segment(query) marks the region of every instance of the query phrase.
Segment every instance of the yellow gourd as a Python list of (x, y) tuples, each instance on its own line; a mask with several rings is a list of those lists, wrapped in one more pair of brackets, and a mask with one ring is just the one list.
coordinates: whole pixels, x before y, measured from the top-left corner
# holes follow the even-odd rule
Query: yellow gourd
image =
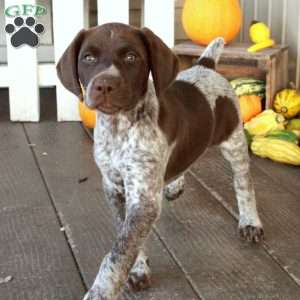
[(226, 43), (231, 42), (236, 37), (240, 30), (242, 22), (242, 14), (239, 1), (237, 0), (186, 0), (184, 6), (182, 16), (182, 21), (184, 29), (189, 38), (196, 43), (207, 45), (214, 39), (218, 37), (223, 37)]
[(276, 43), (270, 37), (270, 30), (267, 25), (261, 22), (253, 21), (249, 29), (249, 33), (251, 41), (255, 44), (248, 48), (248, 52), (256, 52), (265, 48), (271, 47)]
[(269, 39), (270, 37), (270, 30), (268, 27), (268, 26), (261, 22), (253, 21), (249, 29), (249, 32), (250, 38), (252, 42), (257, 44)]
[(255, 117), (250, 120), (249, 122), (245, 123), (244, 128), (248, 131), (250, 135), (264, 135), (268, 132), (272, 130), (280, 129), (284, 129), (285, 123), (285, 119), (282, 115), (275, 113), (273, 110), (269, 109), (264, 111)]
[(271, 159), (278, 162), (295, 165), (300, 166), (300, 147), (295, 144), (295, 143), (279, 139), (275, 139), (264, 137), (254, 137), (251, 144), (251, 148), (252, 152), (258, 156)]
[(300, 111), (300, 94), (297, 90), (293, 89), (284, 89), (276, 95), (274, 102), (274, 108), (276, 112), (281, 113), (284, 117), (289, 118), (287, 119), (292, 118), (297, 115)]

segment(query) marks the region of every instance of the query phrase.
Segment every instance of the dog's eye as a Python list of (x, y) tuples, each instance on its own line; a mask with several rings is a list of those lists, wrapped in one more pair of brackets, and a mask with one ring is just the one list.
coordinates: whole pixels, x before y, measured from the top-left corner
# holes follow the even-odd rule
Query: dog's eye
[(130, 52), (126, 54), (124, 60), (126, 61), (124, 62), (132, 63), (136, 61), (137, 57), (135, 53), (131, 52)]
[(92, 55), (88, 54), (84, 56), (84, 61), (88, 63), (95, 63), (97, 61), (96, 57), (95, 57)]

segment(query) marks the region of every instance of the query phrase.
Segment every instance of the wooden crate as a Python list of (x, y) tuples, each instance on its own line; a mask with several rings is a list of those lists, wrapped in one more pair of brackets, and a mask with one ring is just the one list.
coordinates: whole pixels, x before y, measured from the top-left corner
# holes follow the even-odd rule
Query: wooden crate
[[(256, 53), (250, 53), (246, 50), (251, 44), (239, 44), (237, 43), (226, 46), (216, 70), (229, 79), (232, 79), (240, 77), (252, 77), (266, 81), (266, 108), (272, 107), (274, 96), (280, 90), (288, 86), (288, 46), (284, 45), (277, 45), (272, 48), (265, 49)], [(175, 45), (174, 51), (178, 56), (180, 60), (180, 68), (185, 69), (193, 65), (195, 60), (201, 55), (205, 48), (190, 42)]]

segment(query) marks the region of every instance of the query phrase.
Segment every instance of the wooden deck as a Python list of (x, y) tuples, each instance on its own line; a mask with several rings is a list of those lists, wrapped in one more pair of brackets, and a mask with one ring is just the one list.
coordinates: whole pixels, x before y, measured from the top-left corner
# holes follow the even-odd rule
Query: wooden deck
[[(100, 175), (92, 159), (92, 141), (78, 123), (57, 123), (53, 121), (54, 107), (45, 104), (54, 101), (53, 91), (49, 89), (44, 91), (42, 110), (43, 121), (38, 124), (9, 123), (7, 109), (8, 103), (6, 90), (0, 92), (0, 300), (80, 300), (97, 273), (100, 261), (112, 244), (115, 235), (109, 210), (103, 198)], [(259, 209), (265, 227), (266, 241), (260, 246), (248, 245), (237, 238), (237, 212), (231, 180), (230, 170), (216, 149), (212, 149), (196, 163), (186, 177), (186, 191), (180, 199), (171, 203), (164, 201), (163, 213), (148, 242), (150, 259), (153, 273), (153, 287), (146, 291), (135, 294), (125, 291), (121, 299), (160, 300), (220, 300), (224, 299), (249, 300), (299, 300), (300, 294), (300, 169), (277, 164), (267, 160), (252, 157), (252, 173), (255, 184)], [(12, 280), (1, 282), (8, 276), (12, 276)]]

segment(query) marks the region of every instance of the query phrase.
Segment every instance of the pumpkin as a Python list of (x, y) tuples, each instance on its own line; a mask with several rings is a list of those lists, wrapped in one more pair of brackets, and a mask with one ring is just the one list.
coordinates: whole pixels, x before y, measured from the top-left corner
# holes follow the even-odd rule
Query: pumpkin
[(79, 111), (80, 117), (85, 127), (86, 126), (88, 128), (95, 128), (96, 120), (96, 111), (89, 109), (83, 101), (79, 101)]
[(239, 2), (238, 0), (186, 0), (183, 8), (182, 21), (184, 29), (189, 38), (195, 43), (207, 45), (214, 39), (218, 37), (223, 37), (226, 43), (231, 42), (236, 37), (240, 30), (242, 22), (242, 14)]
[(248, 121), (253, 117), (254, 117), (259, 114), (262, 110), (261, 97), (256, 95), (244, 95), (239, 97), (240, 111), (241, 111), (242, 119), (244, 123)]

